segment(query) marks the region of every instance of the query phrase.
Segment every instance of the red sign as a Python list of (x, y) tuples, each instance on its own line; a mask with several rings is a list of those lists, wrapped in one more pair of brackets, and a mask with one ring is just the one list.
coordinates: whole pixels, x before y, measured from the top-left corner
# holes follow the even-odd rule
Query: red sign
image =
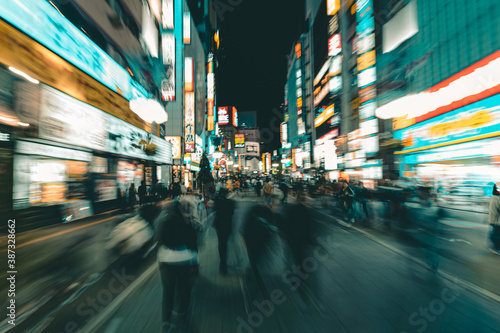
[(328, 41), (328, 55), (330, 56), (334, 56), (340, 53), (341, 51), (341, 35), (339, 34), (335, 34), (331, 36)]
[(185, 153), (194, 153), (195, 151), (195, 144), (193, 143), (185, 143)]
[(218, 124), (221, 125), (229, 125), (229, 116), (228, 107), (219, 107), (218, 110)]

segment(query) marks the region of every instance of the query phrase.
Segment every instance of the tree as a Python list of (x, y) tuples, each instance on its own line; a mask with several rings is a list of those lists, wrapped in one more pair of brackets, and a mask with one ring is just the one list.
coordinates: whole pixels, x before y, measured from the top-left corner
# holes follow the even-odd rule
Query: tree
[(203, 153), (200, 166), (200, 170), (198, 173), (197, 177), (197, 181), (201, 186), (201, 190), (205, 198), (207, 198), (210, 190), (214, 185), (214, 180), (211, 171), (210, 164), (207, 157), (205, 153)]

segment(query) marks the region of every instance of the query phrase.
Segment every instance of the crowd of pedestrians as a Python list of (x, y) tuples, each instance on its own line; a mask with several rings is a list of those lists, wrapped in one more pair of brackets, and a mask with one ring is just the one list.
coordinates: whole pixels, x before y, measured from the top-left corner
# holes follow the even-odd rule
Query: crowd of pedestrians
[[(228, 256), (235, 251), (228, 240), (235, 234), (235, 213), (238, 203), (227, 196), (231, 192), (244, 198), (249, 195), (252, 188), (255, 192), (249, 208), (241, 219), (243, 225), (238, 229), (247, 251), (250, 267), (258, 283), (263, 283), (259, 273), (259, 263), (266, 251), (267, 246), (273, 239), (281, 238), (290, 253), (290, 261), (298, 266), (306, 259), (314, 245), (319, 223), (315, 219), (317, 206), (311, 206), (306, 202), (312, 198), (327, 202), (326, 207), (347, 224), (368, 225), (380, 217), (391, 231), (412, 239), (412, 243), (421, 251), (430, 269), (437, 271), (439, 263), (440, 243), (448, 237), (441, 227), (440, 220), (446, 218), (446, 211), (437, 205), (433, 207), (425, 200), (421, 200), (415, 189), (396, 186), (388, 182), (376, 190), (366, 188), (362, 182), (351, 182), (343, 181), (331, 182), (319, 181), (311, 184), (303, 181), (275, 181), (271, 178), (255, 179), (222, 180), (216, 181), (212, 197), (214, 204), (202, 207), (213, 212), (213, 227), (216, 231), (219, 260), (219, 271), (223, 276), (231, 272), (228, 262)], [(197, 218), (198, 200), (195, 196), (178, 196), (172, 212), (157, 223), (158, 263), (163, 285), (162, 332), (183, 332), (187, 324), (191, 293), (198, 270), (198, 243), (205, 233), (200, 231), (207, 227)], [(492, 253), (500, 254), (500, 194), (494, 185), (488, 222), (493, 226), (490, 236)], [(421, 206), (426, 208), (426, 214), (416, 214), (408, 204), (415, 197)], [(375, 213), (369, 203), (375, 200), (382, 204), (382, 209)], [(287, 199), (290, 192), (293, 200), (290, 204)], [(272, 201), (277, 198), (280, 202)]]

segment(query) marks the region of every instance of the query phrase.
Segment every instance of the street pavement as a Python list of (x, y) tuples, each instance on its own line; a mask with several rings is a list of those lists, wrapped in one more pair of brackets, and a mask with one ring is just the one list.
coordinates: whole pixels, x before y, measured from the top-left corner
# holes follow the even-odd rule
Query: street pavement
[[(107, 238), (115, 225), (136, 213), (121, 214), (117, 212), (97, 216), (81, 221), (63, 224), (59, 224), (20, 233), (16, 235), (16, 261), (18, 269), (16, 276), (16, 294), (15, 298), (17, 311), (16, 326), (12, 328), (3, 317), (0, 326), (0, 332), (8, 331), (15, 332), (26, 332), (48, 321), (54, 323), (54, 315), (59, 314), (61, 307), (65, 311), (72, 306), (74, 300), (82, 295), (86, 295), (90, 286), (96, 287), (106, 282), (114, 273), (120, 275), (125, 267), (129, 275), (140, 276), (142, 262), (137, 263), (137, 258), (121, 257), (112, 249), (106, 248)], [(8, 285), (5, 281), (7, 276), (6, 270), (0, 270), (0, 295), (7, 295)], [(169, 205), (173, 200), (164, 200), (159, 205)], [(0, 253), (6, 254), (6, 245), (1, 247)], [(1, 237), (0, 244), (6, 244), (6, 237)]]
[[(234, 196), (237, 204), (235, 215), (235, 233), (230, 242), (229, 275), (219, 275), (216, 233), (211, 227), (207, 230), (204, 245), (200, 252), (200, 274), (194, 291), (189, 332), (365, 332), (476, 332), (481, 333), (500, 332), (500, 304), (481, 293), (466, 287), (460, 274), (435, 272), (412, 259), (422, 255), (402, 247), (394, 248), (393, 244), (403, 244), (402, 239), (386, 243), (391, 238), (383, 232), (350, 228), (318, 207), (312, 217), (321, 225), (315, 246), (300, 265), (291, 263), (289, 250), (277, 233), (266, 249), (266, 255), (258, 265), (258, 273), (250, 270), (244, 244), (237, 232), (248, 209), (261, 200), (252, 194), (248, 197)], [(152, 262), (145, 272), (104, 309), (98, 310), (81, 332), (160, 332), (162, 286), (156, 263)], [(500, 283), (499, 270), (500, 257), (489, 257), (492, 261), (487, 263), (496, 274), (496, 281)], [(463, 264), (451, 257), (450, 264), (440, 264), (439, 271)], [(280, 214), (282, 206), (276, 204), (275, 211)]]

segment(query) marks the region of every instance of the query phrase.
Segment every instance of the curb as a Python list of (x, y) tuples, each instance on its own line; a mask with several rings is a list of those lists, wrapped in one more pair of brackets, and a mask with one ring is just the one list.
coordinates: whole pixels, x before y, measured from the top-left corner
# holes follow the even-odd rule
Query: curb
[[(484, 297), (488, 298), (500, 304), (500, 296), (472, 283), (453, 276), (450, 274), (440, 270), (437, 274), (450, 281), (451, 282), (456, 283), (463, 287), (463, 288), (475, 293), (479, 294)], [(357, 227), (351, 225), (350, 229), (354, 230), (373, 241), (383, 246), (399, 255), (404, 257), (409, 260), (410, 260), (428, 270), (429, 270), (428, 266), (422, 261), (413, 257), (389, 244), (388, 244), (377, 237)], [(338, 224), (343, 226), (347, 226), (349, 225), (336, 217), (321, 211), (321, 213), (329, 217), (334, 219)]]

